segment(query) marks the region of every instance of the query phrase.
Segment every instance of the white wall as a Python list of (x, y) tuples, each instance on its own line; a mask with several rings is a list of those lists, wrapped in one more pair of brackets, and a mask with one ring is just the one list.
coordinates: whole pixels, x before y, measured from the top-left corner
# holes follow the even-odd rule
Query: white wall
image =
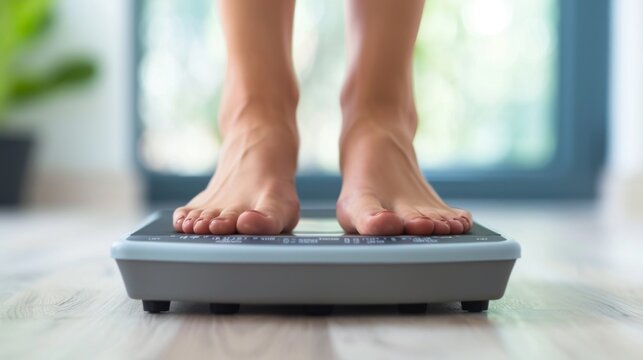
[(622, 173), (643, 173), (643, 1), (637, 0), (614, 0), (613, 5), (613, 35), (611, 116), (612, 122), (610, 138), (611, 142), (609, 157), (610, 170)]
[(90, 85), (68, 91), (11, 113), (12, 127), (35, 133), (37, 137), (37, 144), (31, 194), (32, 201), (50, 203), (101, 202), (103, 198), (118, 201), (132, 196), (133, 163), (131, 153), (131, 104), (132, 90), (130, 85), (129, 70), (131, 59), (131, 33), (130, 0), (95, 1), (77, 0), (59, 0), (54, 26), (27, 62), (35, 66), (43, 66), (66, 54), (86, 54), (96, 59), (99, 71), (97, 79)]
[(613, 0), (611, 78), (611, 119), (609, 141), (608, 165), (605, 190), (605, 196), (611, 205), (610, 209), (619, 208), (626, 213), (643, 213), (643, 0)]

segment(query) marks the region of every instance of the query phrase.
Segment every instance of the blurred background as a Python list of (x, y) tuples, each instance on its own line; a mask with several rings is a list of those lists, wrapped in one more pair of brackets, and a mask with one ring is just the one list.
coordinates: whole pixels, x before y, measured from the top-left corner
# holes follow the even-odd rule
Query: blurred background
[[(427, 0), (415, 53), (415, 88), (421, 122), (415, 144), (422, 167), (440, 192), (452, 199), (492, 199), (598, 201), (629, 216), (643, 211), (643, 2), (635, 0), (524, 0)], [(215, 167), (221, 141), (216, 121), (225, 62), (225, 50), (216, 3), (211, 0), (155, 0), (92, 2), (77, 0), (0, 0), (0, 169), (1, 201), (5, 207), (86, 207), (98, 209), (140, 209), (150, 206), (170, 206), (187, 199), (203, 186)], [(302, 141), (298, 187), (304, 202), (332, 204), (339, 190), (337, 139), (341, 123), (338, 96), (345, 70), (344, 17), (343, 1), (307, 1), (297, 3), (293, 49), (302, 94), (298, 117)]]

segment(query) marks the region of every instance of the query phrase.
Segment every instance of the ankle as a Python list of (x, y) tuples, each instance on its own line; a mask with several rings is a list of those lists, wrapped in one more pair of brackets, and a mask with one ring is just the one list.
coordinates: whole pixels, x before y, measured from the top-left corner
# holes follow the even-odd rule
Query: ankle
[(409, 68), (393, 69), (382, 68), (382, 66), (368, 66), (352, 65), (342, 88), (340, 96), (340, 101), (343, 108), (353, 106), (369, 106), (373, 104), (377, 104), (389, 107), (398, 107), (409, 109), (414, 107), (413, 96), (413, 88), (412, 73)]
[(263, 144), (271, 147), (271, 152), (281, 154), (287, 154), (291, 153), (295, 154), (295, 159), (299, 148), (299, 136), (294, 112), (287, 111), (271, 102), (254, 101), (250, 101), (242, 105), (241, 109), (237, 111), (235, 116), (227, 117), (221, 116), (219, 120), (222, 137), (228, 141), (246, 144)]
[(253, 129), (263, 126), (280, 128), (284, 127), (296, 134), (296, 110), (299, 96), (296, 88), (278, 93), (274, 91), (264, 91), (258, 87), (252, 88), (248, 88), (237, 85), (224, 88), (219, 115), (219, 123), (221, 131), (225, 135), (230, 129)]
[(415, 135), (417, 127), (417, 114), (414, 105), (402, 104), (397, 102), (382, 100), (384, 101), (366, 101), (353, 103), (349, 102), (342, 104), (342, 112), (343, 116), (340, 140), (340, 145), (353, 136), (363, 136), (364, 133), (379, 134), (386, 134), (401, 139), (412, 141)]
[(417, 114), (413, 94), (412, 83), (403, 79), (395, 82), (381, 82), (371, 79), (364, 75), (350, 74), (342, 89), (340, 100), (343, 118), (343, 129), (348, 129), (361, 122), (374, 122), (379, 126), (395, 128), (403, 128), (414, 133), (417, 126)]
[(226, 71), (224, 90), (224, 95), (230, 95), (235, 98), (258, 99), (275, 103), (280, 103), (284, 106), (296, 108), (299, 100), (299, 91), (297, 79), (294, 70), (291, 65), (283, 64), (283, 66), (269, 66), (259, 71), (256, 67), (240, 66), (236, 66), (230, 65)]

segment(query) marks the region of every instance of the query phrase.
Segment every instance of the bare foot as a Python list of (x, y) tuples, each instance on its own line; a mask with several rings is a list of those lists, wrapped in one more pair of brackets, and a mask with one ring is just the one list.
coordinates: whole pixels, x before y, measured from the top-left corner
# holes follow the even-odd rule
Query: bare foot
[(224, 140), (216, 172), (207, 187), (184, 206), (175, 210), (173, 218), (174, 229), (179, 232), (203, 234), (230, 234), (234, 233), (251, 234), (276, 234), (292, 231), (299, 219), (299, 202), (296, 192), (294, 178), (296, 167), (298, 143), (295, 121), (294, 108), (279, 106), (269, 102), (244, 101), (240, 102), (229, 100), (229, 110), (223, 116), (222, 130), (224, 131)]
[(443, 234), (460, 234), (468, 231), (472, 224), (472, 215), (467, 211), (449, 207), (439, 196), (425, 179), (418, 165), (412, 143), (416, 126), (414, 111), (403, 112), (395, 111), (391, 112), (380, 109), (354, 109), (345, 113), (344, 125), (340, 147), (343, 182), (342, 189), (337, 205), (337, 215), (339, 222), (346, 232), (368, 235), (388, 235), (409, 234), (420, 235)]
[(299, 97), (291, 54), (292, 23), (294, 8), (294, 1), (220, 1), (219, 5), (228, 58), (219, 121), (224, 140), (216, 171), (207, 187), (184, 206), (175, 210), (173, 219), (174, 229), (178, 232), (224, 234), (238, 233), (249, 234), (276, 234), (290, 231), (296, 226), (299, 216), (299, 203), (294, 182), (299, 141), (296, 126), (295, 111)]
[(337, 205), (337, 217), (346, 232), (365, 234), (392, 235), (405, 233), (422, 235), (437, 234), (458, 234), (469, 230), (472, 223), (471, 214), (466, 211), (449, 207), (425, 180), (418, 165), (412, 143), (417, 123), (413, 91), (412, 67), (415, 42), (423, 11), (424, 1), (385, 1), (355, 0), (349, 2), (347, 14), (348, 19), (347, 36), (349, 60), (347, 76), (341, 96), (343, 119), (342, 137), (340, 141), (341, 168), (343, 179), (342, 189)]

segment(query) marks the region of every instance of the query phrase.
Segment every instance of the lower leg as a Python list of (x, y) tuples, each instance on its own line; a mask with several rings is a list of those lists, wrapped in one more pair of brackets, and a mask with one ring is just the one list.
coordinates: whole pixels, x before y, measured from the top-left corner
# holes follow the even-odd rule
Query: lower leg
[(349, 72), (341, 97), (342, 109), (344, 118), (340, 146), (340, 163), (343, 179), (342, 191), (337, 205), (338, 219), (345, 231), (366, 234), (457, 234), (468, 230), (472, 222), (470, 214), (463, 210), (450, 208), (437, 194), (425, 180), (418, 165), (412, 143), (416, 131), (417, 119), (412, 86), (412, 54), (424, 4), (423, 0), (349, 0), (348, 5)]
[(293, 116), (298, 100), (298, 90), (292, 62), (291, 49), (292, 27), (294, 8), (294, 0), (278, 0), (274, 1), (248, 0), (241, 1), (220, 0), (220, 9), (227, 50), (227, 69), (219, 121), (224, 136), (229, 128), (237, 125), (236, 121), (241, 120), (241, 113), (256, 105), (270, 108), (270, 113), (281, 113), (288, 117), (290, 127), (295, 127)]
[(409, 0), (401, 2), (393, 0), (349, 0), (347, 14), (349, 26), (348, 30), (349, 62), (348, 75), (341, 96), (344, 119), (350, 121), (363, 112), (359, 109), (370, 108), (374, 110), (400, 113), (402, 121), (412, 121), (413, 129), (415, 124), (415, 106), (413, 102), (412, 77), (412, 54), (424, 4), (424, 0)]
[(298, 140), (295, 117), (298, 93), (291, 57), (291, 40), (294, 0), (265, 1), (261, 0), (221, 0), (220, 7), (228, 54), (228, 63), (219, 116), (219, 124), (224, 139), (215, 173), (207, 187), (184, 206), (175, 210), (173, 221), (175, 230), (182, 232), (225, 234), (234, 233), (255, 233), (274, 234), (292, 230), (298, 221), (299, 204), (294, 185), (297, 158)]

